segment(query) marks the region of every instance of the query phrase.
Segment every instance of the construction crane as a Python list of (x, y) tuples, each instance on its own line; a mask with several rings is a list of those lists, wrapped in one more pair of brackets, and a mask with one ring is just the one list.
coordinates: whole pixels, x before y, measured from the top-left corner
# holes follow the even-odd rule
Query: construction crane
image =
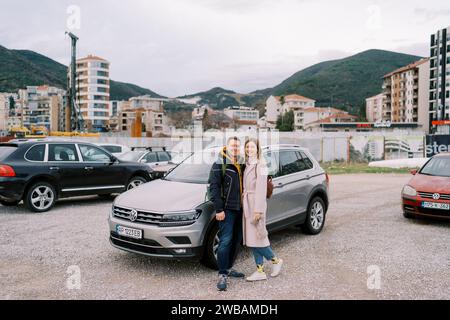
[(77, 103), (76, 72), (76, 45), (79, 38), (71, 32), (65, 32), (71, 39), (71, 57), (70, 74), (70, 78), (68, 82), (68, 98), (66, 103), (65, 114), (65, 131), (68, 132), (76, 131), (80, 132), (84, 131), (84, 122), (82, 114), (80, 109)]

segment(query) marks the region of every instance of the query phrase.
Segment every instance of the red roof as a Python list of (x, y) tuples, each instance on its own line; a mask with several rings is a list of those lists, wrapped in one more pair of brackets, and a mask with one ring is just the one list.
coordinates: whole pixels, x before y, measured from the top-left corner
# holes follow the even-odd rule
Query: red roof
[[(299, 95), (295, 94), (292, 94), (284, 96), (284, 99), (285, 101), (289, 100), (293, 100), (312, 101), (314, 102), (315, 100)], [(275, 98), (279, 101), (281, 101), (281, 96), (275, 96)]]
[(426, 58), (422, 59), (407, 65), (403, 67), (397, 69), (385, 75), (383, 78), (386, 78), (398, 73), (400, 73), (408, 70), (413, 69), (424, 63), (428, 62), (429, 60), (429, 58)]

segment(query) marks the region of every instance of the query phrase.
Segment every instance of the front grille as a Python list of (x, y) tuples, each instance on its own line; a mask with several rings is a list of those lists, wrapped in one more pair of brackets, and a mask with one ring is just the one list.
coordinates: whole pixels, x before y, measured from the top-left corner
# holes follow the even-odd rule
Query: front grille
[(408, 205), (404, 205), (403, 207), (404, 211), (405, 211), (412, 214), (421, 214), (433, 216), (444, 217), (450, 217), (450, 210), (442, 210), (426, 208), (423, 208), (419, 206), (416, 207)]
[[(418, 193), (421, 198), (432, 199), (433, 199), (433, 195), (436, 193), (422, 192), (418, 192)], [(440, 199), (438, 200), (450, 200), (450, 194), (438, 194), (440, 195)]]
[[(139, 211), (137, 213), (137, 217), (135, 221), (135, 222), (139, 222), (152, 225), (156, 225), (159, 226), (162, 222), (163, 224), (163, 214), (154, 213)], [(131, 221), (130, 217), (132, 210), (133, 209), (128, 209), (115, 206), (113, 208), (113, 216), (120, 219)]]

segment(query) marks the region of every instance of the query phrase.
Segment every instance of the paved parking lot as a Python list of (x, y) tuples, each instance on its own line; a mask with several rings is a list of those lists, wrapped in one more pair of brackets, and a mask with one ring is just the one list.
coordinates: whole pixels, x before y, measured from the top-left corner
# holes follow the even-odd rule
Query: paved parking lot
[[(231, 280), (228, 292), (217, 292), (215, 288), (216, 273), (192, 261), (169, 261), (145, 257), (116, 250), (110, 246), (108, 239), (107, 215), (111, 207), (111, 201), (94, 197), (60, 201), (51, 212), (43, 214), (31, 214), (22, 206), (15, 208), (0, 207), (0, 299), (211, 299), (409, 299), (450, 298), (450, 222), (444, 222), (403, 219), (400, 206), (400, 190), (411, 176), (405, 175), (360, 175), (331, 176), (332, 202), (323, 232), (317, 236), (308, 236), (294, 228), (273, 234), (271, 238), (274, 249), (285, 261), (284, 274), (264, 282), (250, 283), (240, 280)], [(66, 287), (68, 266), (79, 266), (81, 273), (81, 289), (70, 290)], [(236, 268), (247, 273), (253, 272), (253, 260), (246, 249), (238, 259)]]

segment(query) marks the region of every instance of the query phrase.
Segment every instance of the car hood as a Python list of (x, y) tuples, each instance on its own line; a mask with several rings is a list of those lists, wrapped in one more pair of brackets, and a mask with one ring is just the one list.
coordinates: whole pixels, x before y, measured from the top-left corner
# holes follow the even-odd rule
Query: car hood
[(432, 176), (417, 174), (411, 180), (409, 184), (418, 191), (422, 192), (439, 193), (450, 194), (450, 177), (442, 177)]
[(145, 211), (164, 212), (171, 212), (195, 209), (199, 205), (206, 201), (207, 184), (200, 184), (176, 182), (158, 179), (144, 184), (134, 189), (127, 191), (116, 198), (114, 205)]

